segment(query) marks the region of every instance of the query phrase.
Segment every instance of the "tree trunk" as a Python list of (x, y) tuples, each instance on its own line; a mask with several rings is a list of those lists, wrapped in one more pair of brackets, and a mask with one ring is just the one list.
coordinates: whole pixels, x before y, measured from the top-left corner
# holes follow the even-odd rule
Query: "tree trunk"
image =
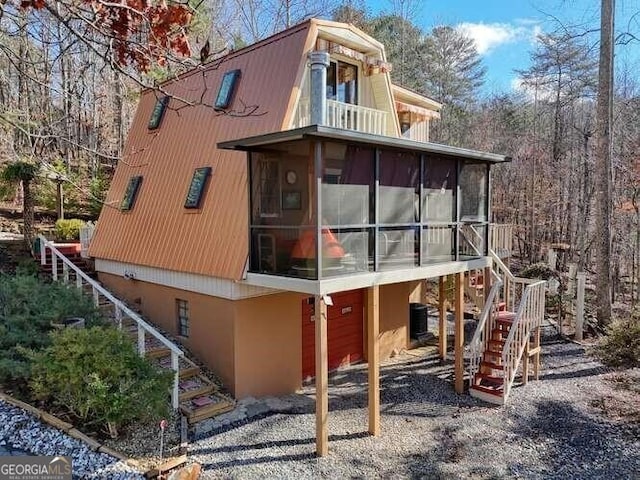
[(599, 324), (603, 326), (609, 324), (611, 320), (611, 278), (610, 271), (611, 249), (610, 223), (611, 209), (611, 140), (610, 135), (612, 114), (613, 60), (613, 44), (614, 0), (602, 0), (601, 7), (601, 30), (599, 74), (596, 115), (597, 119), (595, 169), (597, 181), (596, 247), (597, 257), (596, 297), (597, 317)]
[(23, 218), (24, 222), (23, 231), (25, 247), (27, 250), (33, 253), (33, 244), (32, 246), (33, 238), (34, 212), (34, 201), (31, 189), (31, 182), (26, 180), (22, 182), (23, 184)]

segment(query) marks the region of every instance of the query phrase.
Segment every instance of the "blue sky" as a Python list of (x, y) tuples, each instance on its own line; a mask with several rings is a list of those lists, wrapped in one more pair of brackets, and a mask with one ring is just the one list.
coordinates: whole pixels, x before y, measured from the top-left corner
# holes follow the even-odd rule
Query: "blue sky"
[[(487, 68), (486, 83), (484, 89), (486, 93), (512, 90), (517, 83), (516, 69), (526, 69), (529, 65), (530, 53), (535, 46), (536, 33), (556, 30), (561, 23), (567, 25), (579, 25), (585, 30), (599, 27), (600, 0), (404, 0), (413, 10), (414, 22), (426, 31), (437, 25), (447, 24), (460, 28), (473, 38)], [(640, 10), (640, 0), (616, 0), (617, 31), (626, 30), (632, 15)], [(620, 63), (626, 61), (634, 63), (637, 67), (636, 71), (640, 70), (640, 42), (635, 41), (625, 46), (617, 46), (616, 53)], [(401, 4), (399, 0), (366, 0), (370, 12), (392, 11), (394, 4)], [(640, 38), (640, 13), (630, 28)], [(597, 35), (591, 41), (597, 41)]]

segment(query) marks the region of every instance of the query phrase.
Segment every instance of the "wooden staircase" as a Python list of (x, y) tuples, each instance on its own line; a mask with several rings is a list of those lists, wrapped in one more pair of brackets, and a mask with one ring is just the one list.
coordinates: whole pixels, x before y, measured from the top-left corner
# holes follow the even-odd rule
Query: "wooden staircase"
[(492, 287), (481, 315), (476, 332), (469, 346), (470, 354), (469, 370), (471, 381), (469, 391), (472, 396), (494, 404), (504, 404), (507, 400), (516, 375), (519, 371), (525, 385), (529, 379), (529, 362), (533, 356), (534, 378), (539, 379), (540, 351), (540, 328), (544, 312), (544, 299), (546, 282), (519, 278), (511, 276), (510, 282), (522, 284), (523, 288), (514, 290), (523, 292), (521, 296), (512, 303), (519, 306), (515, 309), (507, 309), (508, 302), (503, 301), (504, 283), (499, 279)]
[(55, 244), (40, 236), (41, 250), (38, 258), (41, 274), (53, 281), (60, 281), (66, 284), (73, 284), (85, 294), (92, 298), (95, 306), (117, 327), (129, 334), (140, 355), (145, 356), (161, 368), (172, 370), (175, 376), (171, 400), (172, 406), (183, 414), (191, 424), (210, 418), (235, 408), (235, 400), (221, 392), (218, 386), (205, 375), (201, 367), (195, 362), (187, 357), (177, 341), (169, 335), (152, 326), (135, 306), (131, 306), (118, 299), (97, 282), (95, 272), (90, 262), (80, 256), (79, 252), (65, 255), (57, 249)]

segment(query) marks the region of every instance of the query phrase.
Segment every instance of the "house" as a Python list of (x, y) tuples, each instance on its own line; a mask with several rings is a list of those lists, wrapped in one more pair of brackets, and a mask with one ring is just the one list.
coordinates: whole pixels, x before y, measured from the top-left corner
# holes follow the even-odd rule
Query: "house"
[[(305, 378), (317, 378), (318, 453), (326, 454), (327, 371), (344, 364), (368, 360), (370, 384), (370, 432), (379, 430), (378, 361), (410, 345), (410, 303), (422, 299), (424, 280), (454, 275), (456, 288), (456, 390), (463, 392), (462, 298), (465, 273), (483, 270), (487, 304), (498, 300), (490, 295), (492, 258), (489, 247), (490, 166), (509, 160), (506, 156), (428, 143), (429, 123), (439, 115), (440, 104), (391, 83), (383, 45), (351, 25), (312, 19), (198, 68), (162, 86), (165, 93), (144, 92), (89, 249), (101, 282), (120, 296), (138, 304), (147, 317), (164, 330), (171, 333), (223, 380), (236, 397), (286, 394), (298, 389)], [(481, 357), (490, 337), (483, 333), (474, 341)], [(478, 379), (478, 394), (503, 396), (483, 386)], [(498, 318), (488, 317), (492, 328), (499, 328)], [(523, 350), (523, 339), (513, 350)], [(528, 339), (532, 329), (519, 336)]]

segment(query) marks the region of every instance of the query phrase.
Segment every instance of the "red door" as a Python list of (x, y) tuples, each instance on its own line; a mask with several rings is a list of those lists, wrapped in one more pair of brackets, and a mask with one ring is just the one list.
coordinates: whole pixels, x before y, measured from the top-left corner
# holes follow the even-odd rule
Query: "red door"
[[(328, 325), (328, 365), (329, 371), (358, 361), (363, 358), (363, 290), (354, 290), (340, 293), (332, 294), (333, 305), (328, 307), (327, 315)], [(314, 298), (310, 297), (302, 301), (302, 379), (315, 376), (315, 322), (311, 320), (314, 313)]]

